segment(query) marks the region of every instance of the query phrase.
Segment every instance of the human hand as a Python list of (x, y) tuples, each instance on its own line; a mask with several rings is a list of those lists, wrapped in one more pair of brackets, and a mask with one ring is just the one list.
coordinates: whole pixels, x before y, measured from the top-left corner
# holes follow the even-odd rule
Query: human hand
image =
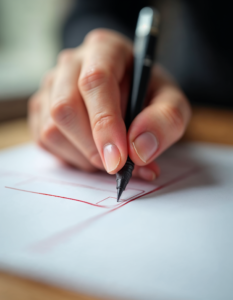
[(56, 67), (46, 75), (38, 92), (29, 101), (29, 123), (35, 140), (43, 147), (63, 160), (85, 171), (93, 171), (97, 169), (106, 169), (108, 173), (115, 174), (125, 165), (128, 154), (136, 166), (133, 174), (147, 180), (152, 180), (159, 175), (159, 168), (153, 160), (181, 137), (184, 132), (191, 115), (190, 106), (185, 96), (161, 66), (155, 66), (152, 71), (146, 102), (146, 106), (140, 114), (133, 121), (127, 134), (125, 128), (124, 119), (129, 91), (133, 60), (133, 47), (131, 42), (123, 36), (113, 31), (101, 29), (97, 29), (89, 33), (80, 47), (63, 51), (60, 55)]

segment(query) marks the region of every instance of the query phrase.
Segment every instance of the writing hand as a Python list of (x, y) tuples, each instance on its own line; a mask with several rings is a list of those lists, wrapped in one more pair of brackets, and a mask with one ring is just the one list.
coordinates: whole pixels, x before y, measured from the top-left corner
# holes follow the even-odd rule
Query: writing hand
[(152, 72), (147, 98), (147, 107), (136, 117), (127, 134), (124, 123), (124, 118), (130, 86), (130, 79), (132, 75), (133, 52), (132, 43), (125, 37), (113, 31), (101, 29), (97, 29), (89, 33), (80, 47), (73, 49), (64, 50), (60, 55), (56, 67), (46, 75), (39, 90), (31, 99), (29, 103), (29, 121), (35, 140), (42, 146), (65, 161), (81, 169), (88, 171), (93, 171), (97, 169), (106, 169), (108, 173), (114, 174), (124, 166), (128, 154), (135, 164), (135, 169), (133, 174), (147, 180), (152, 180), (159, 175), (159, 168), (153, 160), (181, 137), (186, 127), (190, 117), (190, 107), (186, 98), (167, 73), (159, 66), (155, 66)]

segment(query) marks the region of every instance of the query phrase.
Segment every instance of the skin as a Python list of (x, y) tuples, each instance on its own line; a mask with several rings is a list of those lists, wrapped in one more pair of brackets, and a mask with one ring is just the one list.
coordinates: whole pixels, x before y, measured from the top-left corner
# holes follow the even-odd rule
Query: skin
[[(90, 32), (86, 37), (82, 45), (74, 49), (65, 50), (59, 55), (57, 65), (44, 78), (39, 89), (32, 97), (29, 102), (29, 122), (34, 138), (38, 144), (69, 164), (86, 171), (106, 170), (111, 174), (115, 174), (124, 166), (128, 154), (135, 164), (134, 175), (149, 181), (159, 176), (159, 169), (154, 159), (175, 142), (183, 135), (191, 115), (190, 106), (185, 96), (168, 73), (160, 65), (155, 65), (153, 69), (146, 99), (146, 105), (142, 112), (136, 117), (127, 134), (124, 123), (124, 118), (132, 73), (133, 53), (133, 46), (130, 40), (116, 32), (102, 29), (97, 29)], [(134, 140), (144, 132), (150, 132), (156, 137), (158, 144), (157, 149), (147, 161), (141, 159), (134, 146)], [(119, 152), (119, 162), (113, 170), (107, 168), (104, 152), (104, 147), (110, 144), (115, 145)]]

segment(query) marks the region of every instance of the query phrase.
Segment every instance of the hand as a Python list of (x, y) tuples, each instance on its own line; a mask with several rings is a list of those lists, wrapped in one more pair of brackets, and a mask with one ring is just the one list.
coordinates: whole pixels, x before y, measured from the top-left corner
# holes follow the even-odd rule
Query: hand
[(106, 169), (108, 173), (114, 174), (122, 168), (126, 161), (128, 154), (135, 164), (134, 176), (135, 175), (147, 180), (152, 180), (159, 175), (159, 168), (153, 160), (181, 137), (184, 132), (191, 115), (190, 107), (185, 96), (161, 66), (155, 66), (152, 73), (146, 101), (147, 105), (141, 113), (136, 117), (127, 134), (125, 129), (124, 118), (127, 104), (133, 59), (132, 43), (125, 37), (113, 31), (101, 29), (97, 29), (89, 33), (80, 47), (63, 51), (60, 55), (56, 67), (45, 76), (40, 89), (31, 99), (29, 103), (29, 121), (35, 140), (43, 147), (63, 160), (81, 169), (88, 171), (93, 171), (97, 169)]

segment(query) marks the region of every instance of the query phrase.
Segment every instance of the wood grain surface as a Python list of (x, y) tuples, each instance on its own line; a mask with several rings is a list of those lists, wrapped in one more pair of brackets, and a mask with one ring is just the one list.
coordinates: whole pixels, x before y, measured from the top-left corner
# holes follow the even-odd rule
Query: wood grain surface
[[(189, 125), (181, 141), (196, 141), (229, 145), (233, 145), (233, 111), (223, 110), (211, 108), (197, 107), (193, 107), (193, 115)], [(75, 293), (41, 283), (37, 282), (1, 271), (0, 272), (0, 299), (3, 300), (96, 300), (101, 298)], [(13, 121), (0, 123), (0, 148), (5, 148), (27, 142), (31, 141), (30, 133), (28, 129), (26, 119), (19, 119)]]

